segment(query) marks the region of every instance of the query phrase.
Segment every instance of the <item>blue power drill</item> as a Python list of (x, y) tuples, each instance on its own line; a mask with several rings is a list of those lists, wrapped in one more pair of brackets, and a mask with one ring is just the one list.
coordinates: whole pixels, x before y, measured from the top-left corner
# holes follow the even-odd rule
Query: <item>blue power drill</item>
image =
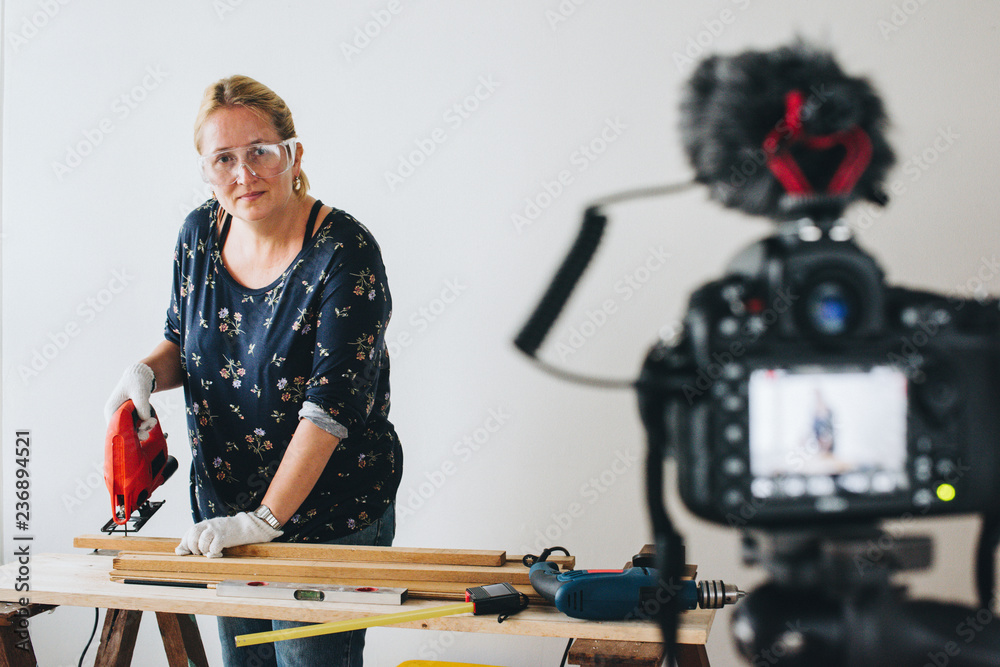
[(636, 566), (622, 570), (573, 570), (560, 572), (557, 564), (550, 561), (538, 561), (529, 568), (529, 580), (537, 593), (554, 604), (558, 610), (571, 617), (592, 620), (623, 620), (648, 617), (647, 605), (663, 604), (671, 594), (678, 596), (680, 609), (687, 610), (698, 608), (719, 608), (736, 602), (746, 594), (735, 586), (719, 580), (707, 581), (682, 580), (675, 590), (670, 590), (655, 568)]

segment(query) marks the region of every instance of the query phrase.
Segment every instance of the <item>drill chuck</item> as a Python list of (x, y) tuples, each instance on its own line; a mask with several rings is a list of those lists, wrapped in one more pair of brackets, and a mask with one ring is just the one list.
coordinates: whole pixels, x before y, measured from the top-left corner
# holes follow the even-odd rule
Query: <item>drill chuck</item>
[(698, 583), (698, 606), (703, 609), (719, 609), (728, 604), (734, 604), (747, 594), (732, 584), (727, 584), (721, 580), (703, 580)]

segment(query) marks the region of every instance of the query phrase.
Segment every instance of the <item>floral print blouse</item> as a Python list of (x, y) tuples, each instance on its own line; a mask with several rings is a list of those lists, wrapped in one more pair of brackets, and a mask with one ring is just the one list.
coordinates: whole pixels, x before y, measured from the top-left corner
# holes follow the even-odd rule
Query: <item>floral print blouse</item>
[(309, 496), (283, 528), (282, 541), (328, 541), (359, 530), (378, 519), (395, 496), (402, 470), (402, 451), (393, 426), (389, 421), (389, 361), (383, 337), (391, 314), (391, 299), (379, 246), (364, 225), (336, 208), (325, 218), (293, 262), (275, 282), (261, 289), (247, 289), (232, 278), (222, 263), (216, 222), (220, 204), (213, 198), (189, 214), (180, 231), (175, 253), (172, 299), (168, 311), (164, 337), (180, 346), (190, 444), (192, 449), (191, 496), (194, 521), (254, 510), (260, 503), (302, 415), (342, 438)]

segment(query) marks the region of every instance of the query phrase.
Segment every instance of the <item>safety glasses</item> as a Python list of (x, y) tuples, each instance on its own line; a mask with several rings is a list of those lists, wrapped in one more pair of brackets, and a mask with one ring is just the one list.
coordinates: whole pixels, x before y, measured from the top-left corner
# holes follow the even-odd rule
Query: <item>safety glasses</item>
[(205, 181), (216, 186), (230, 185), (237, 182), (244, 166), (255, 177), (264, 179), (277, 176), (289, 170), (294, 163), (297, 139), (292, 138), (279, 143), (260, 143), (218, 151), (198, 157), (198, 161), (202, 176)]

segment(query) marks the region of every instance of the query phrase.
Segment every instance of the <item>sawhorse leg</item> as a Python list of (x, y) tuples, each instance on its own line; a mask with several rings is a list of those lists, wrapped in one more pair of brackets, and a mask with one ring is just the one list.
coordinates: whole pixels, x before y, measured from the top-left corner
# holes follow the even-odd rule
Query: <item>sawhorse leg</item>
[(130, 667), (142, 611), (132, 610), (107, 609), (103, 628), (101, 634), (95, 666), (104, 667)]
[[(573, 643), (568, 656), (568, 664), (584, 667), (661, 667), (665, 658), (665, 648), (661, 643), (600, 640), (578, 640)], [(676, 644), (676, 659), (677, 667), (710, 667), (705, 645), (693, 644)]]
[(187, 667), (191, 664), (197, 667), (208, 667), (208, 663), (198, 627), (194, 615), (160, 612), (156, 612), (157, 620), (167, 656), (169, 667)]
[[(198, 667), (208, 667), (208, 663), (194, 615), (156, 612), (158, 624), (170, 667), (187, 667), (192, 664)], [(95, 665), (99, 667), (128, 667), (131, 663), (142, 612), (134, 610), (122, 610), (108, 609), (101, 635), (101, 640)]]
[(0, 603), (0, 667), (35, 667), (37, 662), (29, 634), (27, 619), (39, 613), (53, 609), (55, 606), (45, 605), (29, 604), (23, 607), (15, 603)]

